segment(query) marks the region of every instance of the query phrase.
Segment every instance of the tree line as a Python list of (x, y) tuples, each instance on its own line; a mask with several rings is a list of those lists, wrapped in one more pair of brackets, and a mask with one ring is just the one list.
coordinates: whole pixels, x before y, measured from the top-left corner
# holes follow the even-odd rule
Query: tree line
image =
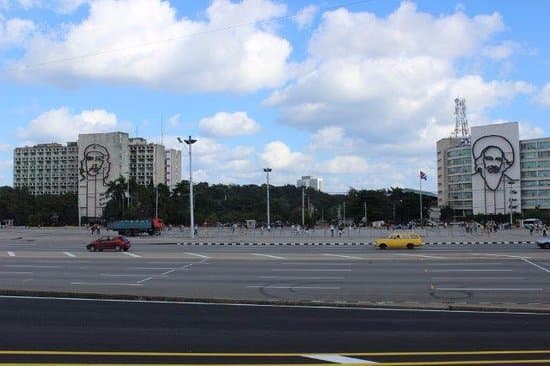
[[(330, 194), (309, 188), (303, 189), (293, 185), (275, 186), (270, 185), (270, 216), (272, 224), (302, 224), (302, 200), (304, 209), (304, 219), (306, 226), (321, 223), (353, 222), (358, 224), (366, 219), (370, 222), (380, 220), (387, 222), (404, 223), (419, 219), (420, 202), (418, 194), (405, 191), (399, 187), (377, 190), (359, 190), (351, 188), (344, 194)], [(166, 185), (148, 186), (139, 185), (132, 179), (128, 182), (123, 176), (108, 183), (107, 191), (100, 201), (105, 202), (102, 220), (106, 222), (122, 219), (137, 219), (152, 218), (157, 214), (166, 224), (189, 226), (189, 181), (181, 181), (172, 192)], [(193, 185), (195, 222), (199, 225), (207, 225), (230, 224), (253, 219), (259, 224), (265, 224), (267, 199), (265, 184), (259, 185), (210, 184), (203, 182)], [(25, 189), (16, 189), (9, 187), (0, 187), (0, 219), (14, 219), (16, 225), (78, 225), (76, 194), (34, 196)], [(436, 198), (423, 196), (424, 217), (428, 218), (428, 209), (436, 203)]]

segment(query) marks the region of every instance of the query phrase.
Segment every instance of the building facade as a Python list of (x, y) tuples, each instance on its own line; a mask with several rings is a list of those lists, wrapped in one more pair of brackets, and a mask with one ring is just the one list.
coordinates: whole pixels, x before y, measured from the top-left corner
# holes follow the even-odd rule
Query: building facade
[(166, 171), (165, 178), (166, 184), (169, 188), (171, 192), (175, 189), (177, 184), (181, 181), (182, 175), (182, 155), (181, 150), (173, 149), (167, 149), (165, 152), (165, 161)]
[[(77, 142), (70, 142), (65, 146), (57, 143), (43, 144), (27, 147), (19, 147), (14, 150), (14, 188), (26, 187), (33, 195), (76, 193), (78, 198), (79, 223), (84, 218), (91, 220), (100, 218), (108, 200), (106, 196), (109, 182), (121, 177), (127, 179), (135, 179), (138, 185), (154, 185), (163, 184), (175, 186), (181, 179), (181, 151), (165, 149), (163, 145), (151, 143), (142, 138), (129, 138), (128, 134), (123, 132), (114, 132), (110, 133), (80, 134)], [(170, 169), (167, 168), (167, 151), (170, 151)]]
[(298, 180), (297, 181), (297, 187), (301, 187), (312, 188), (318, 191), (322, 191), (322, 178), (318, 178), (310, 176), (302, 176), (302, 178)]
[(550, 138), (519, 140), (519, 126), (517, 122), (472, 127), (471, 137), (465, 138), (454, 137), (442, 139), (437, 142), (438, 200), (438, 207), (448, 206), (453, 210), (455, 217), (461, 218), (474, 214), (506, 214), (532, 209), (550, 210)]
[(15, 148), (13, 161), (14, 171), (13, 180), (14, 188), (21, 188), (25, 187), (34, 195), (76, 193), (78, 189), (78, 148), (76, 142), (70, 142), (65, 145), (54, 143), (22, 147)]

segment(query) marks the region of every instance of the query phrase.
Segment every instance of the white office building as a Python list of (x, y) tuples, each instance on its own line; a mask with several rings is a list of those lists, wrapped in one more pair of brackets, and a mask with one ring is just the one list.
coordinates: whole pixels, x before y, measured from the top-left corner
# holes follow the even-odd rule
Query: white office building
[(181, 150), (173, 149), (168, 149), (164, 151), (166, 154), (165, 159), (166, 173), (165, 177), (166, 185), (169, 187), (170, 191), (173, 191), (182, 178), (182, 157)]
[(322, 178), (318, 178), (311, 176), (302, 176), (302, 178), (298, 180), (297, 181), (297, 187), (301, 187), (312, 188), (318, 191), (322, 191)]
[(519, 140), (519, 126), (517, 122), (498, 124), (472, 127), (471, 137), (453, 137), (442, 139), (437, 142), (438, 199), (438, 207), (449, 206), (457, 217), (464, 217), (474, 214), (506, 214), (538, 208), (550, 210), (550, 138)]

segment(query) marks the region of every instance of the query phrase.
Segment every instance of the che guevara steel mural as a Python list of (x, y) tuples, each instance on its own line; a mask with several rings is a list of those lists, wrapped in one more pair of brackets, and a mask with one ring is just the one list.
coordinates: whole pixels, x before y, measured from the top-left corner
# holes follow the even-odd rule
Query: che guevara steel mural
[[(86, 214), (83, 216), (98, 218), (98, 190), (98, 183), (106, 187), (111, 167), (110, 155), (107, 148), (99, 144), (94, 143), (86, 146), (83, 153), (83, 157), (80, 163), (80, 167), (79, 172), (81, 177), (80, 181), (85, 183), (85, 206)], [(91, 196), (94, 203), (90, 206), (89, 200)], [(93, 207), (93, 211), (89, 209)]]

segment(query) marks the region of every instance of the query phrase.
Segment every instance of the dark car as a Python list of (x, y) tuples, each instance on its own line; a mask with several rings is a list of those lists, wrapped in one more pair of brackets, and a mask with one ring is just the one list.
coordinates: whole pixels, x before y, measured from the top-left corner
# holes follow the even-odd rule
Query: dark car
[(547, 237), (543, 237), (536, 242), (539, 247), (545, 249), (550, 249), (550, 238)]
[(90, 251), (103, 251), (104, 249), (108, 249), (118, 251), (122, 250), (126, 251), (131, 247), (130, 243), (128, 239), (122, 236), (104, 236), (93, 241), (85, 247)]

